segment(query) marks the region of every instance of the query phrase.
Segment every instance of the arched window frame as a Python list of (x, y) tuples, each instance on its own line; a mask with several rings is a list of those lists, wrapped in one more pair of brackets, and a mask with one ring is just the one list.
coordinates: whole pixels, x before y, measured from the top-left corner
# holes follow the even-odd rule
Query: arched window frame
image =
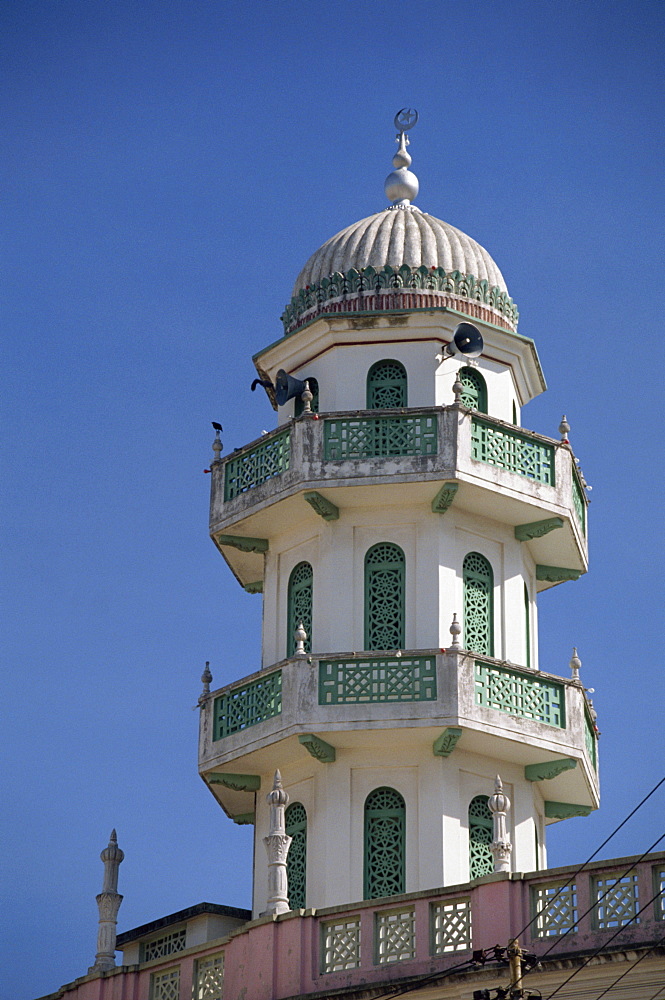
[(307, 843), (307, 815), (305, 807), (299, 802), (293, 802), (285, 809), (285, 834), (293, 838), (287, 856), (287, 876), (289, 900), (289, 906), (291, 910), (305, 908), (306, 904)]
[[(311, 378), (303, 380), (308, 382), (310, 390), (313, 396), (310, 404), (311, 408), (311, 412), (318, 413), (319, 411), (319, 388), (318, 379), (309, 377)], [(295, 399), (294, 414), (296, 418), (302, 415), (304, 408), (304, 404), (301, 396), (296, 396)]]
[(406, 596), (405, 590), (406, 560), (404, 552), (399, 545), (389, 542), (380, 542), (370, 547), (365, 555), (364, 566), (364, 649), (369, 650), (377, 649), (392, 650), (405, 649)]
[(482, 374), (476, 369), (469, 366), (464, 366), (459, 370), (458, 374), (463, 387), (461, 399), (461, 403), (468, 408), (484, 414), (488, 414), (488, 404), (487, 387), (486, 382)]
[(287, 632), (286, 653), (288, 658), (295, 653), (295, 640), (294, 633), (301, 621), (307, 635), (305, 646), (306, 652), (311, 652), (312, 647), (313, 589), (313, 570), (311, 564), (306, 561), (300, 561), (292, 570), (289, 576), (288, 589)]
[(365, 800), (364, 813), (364, 899), (372, 899), (405, 892), (406, 876), (406, 806), (403, 796), (396, 790), (387, 786), (380, 786), (372, 791)]
[(367, 409), (383, 409), (402, 408), (408, 406), (408, 382), (406, 369), (402, 363), (393, 359), (383, 359), (373, 364), (368, 372), (366, 397)]
[(494, 583), (492, 567), (488, 559), (479, 552), (470, 552), (465, 556), (463, 565), (464, 609), (464, 648), (483, 655), (494, 656), (494, 617), (493, 613), (494, 597)]
[(470, 801), (468, 813), (469, 841), (469, 876), (470, 880), (492, 873), (494, 869), (494, 860), (489, 847), (492, 840), (493, 828), (492, 816), (488, 806), (489, 796), (485, 795), (477, 795)]

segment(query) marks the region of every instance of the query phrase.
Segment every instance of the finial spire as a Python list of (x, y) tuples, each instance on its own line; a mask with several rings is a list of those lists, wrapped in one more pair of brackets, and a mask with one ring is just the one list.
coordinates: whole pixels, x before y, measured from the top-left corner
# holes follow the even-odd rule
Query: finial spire
[(268, 896), (266, 914), (279, 914), (289, 911), (288, 880), (286, 866), (288, 852), (292, 839), (285, 831), (285, 808), (289, 800), (289, 794), (284, 790), (280, 770), (275, 770), (273, 789), (266, 796), (270, 809), (270, 823), (268, 836), (263, 837), (268, 856)]
[(118, 911), (123, 898), (117, 891), (119, 865), (124, 860), (124, 852), (118, 847), (116, 830), (112, 829), (108, 846), (101, 852), (100, 858), (104, 864), (104, 879), (101, 893), (96, 898), (99, 911), (97, 950), (94, 965), (89, 968), (89, 973), (108, 971), (115, 967), (116, 924)]
[(412, 159), (406, 148), (409, 142), (406, 132), (418, 122), (418, 112), (411, 108), (403, 108), (395, 116), (394, 123), (397, 130), (396, 140), (398, 144), (398, 150), (393, 159), (393, 165), (395, 169), (386, 179), (384, 187), (386, 195), (392, 202), (391, 209), (407, 209), (415, 211), (420, 211), (410, 203), (418, 196), (419, 186), (418, 177), (407, 168), (412, 164)]

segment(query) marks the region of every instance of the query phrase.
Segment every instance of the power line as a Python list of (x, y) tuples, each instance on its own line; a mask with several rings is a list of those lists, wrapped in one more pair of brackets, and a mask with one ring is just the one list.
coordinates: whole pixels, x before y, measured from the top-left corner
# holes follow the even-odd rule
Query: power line
[(568, 881), (562, 885), (552, 897), (545, 905), (522, 929), (516, 936), (519, 939), (532, 925), (554, 902), (558, 897), (578, 876), (607, 844), (658, 789), (665, 781), (665, 775), (661, 779), (621, 822), (594, 852), (587, 859), (576, 872), (571, 875)]
[[(661, 939), (630, 965), (630, 967), (625, 971), (598, 996), (595, 1000), (600, 1000), (626, 976), (642, 961), (658, 947), (665, 943), (665, 935)], [(661, 987), (657, 992), (656, 996), (665, 987)]]

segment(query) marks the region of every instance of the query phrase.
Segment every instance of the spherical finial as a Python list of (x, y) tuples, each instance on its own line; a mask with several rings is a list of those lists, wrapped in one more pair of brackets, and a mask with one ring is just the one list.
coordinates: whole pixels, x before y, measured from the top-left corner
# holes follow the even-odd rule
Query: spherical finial
[(295, 647), (294, 656), (299, 657), (305, 657), (308, 655), (304, 644), (308, 637), (302, 621), (301, 621), (298, 626), (294, 631)]
[(118, 847), (116, 830), (113, 829), (110, 837), (108, 846), (100, 853), (100, 859), (104, 862), (111, 861), (119, 863), (124, 859), (124, 852)]
[(570, 426), (568, 422), (565, 414), (564, 414), (558, 429), (561, 435), (561, 439), (562, 443), (569, 444), (568, 435), (570, 431)]
[(274, 776), (273, 789), (267, 794), (266, 799), (269, 805), (274, 806), (286, 806), (289, 801), (289, 795), (283, 788), (281, 774), (277, 769)]
[(411, 165), (412, 159), (406, 148), (409, 141), (405, 133), (418, 122), (418, 114), (415, 109), (403, 108), (397, 114), (394, 120), (395, 126), (398, 131), (397, 140), (399, 147), (393, 159), (393, 165), (396, 169), (387, 176), (384, 187), (387, 198), (393, 203), (392, 208), (407, 208), (416, 197), (419, 190), (418, 177), (407, 168)]
[(460, 624), (457, 619), (457, 615), (455, 612), (449, 630), (452, 636), (451, 649), (457, 649), (461, 648), (459, 639), (462, 629)]
[(504, 792), (501, 778), (497, 774), (495, 781), (495, 790), (493, 795), (489, 797), (488, 804), (491, 813), (506, 812), (510, 809), (510, 800)]
[(577, 652), (577, 648), (573, 646), (573, 653), (570, 661), (569, 662), (569, 666), (571, 670), (573, 682), (580, 684), (579, 670), (582, 664)]

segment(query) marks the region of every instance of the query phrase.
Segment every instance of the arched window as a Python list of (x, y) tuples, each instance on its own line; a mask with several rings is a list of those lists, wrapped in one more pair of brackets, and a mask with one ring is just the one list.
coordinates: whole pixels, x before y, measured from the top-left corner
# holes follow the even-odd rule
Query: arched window
[(490, 656), (494, 656), (493, 637), (493, 573), (489, 561), (478, 552), (470, 552), (465, 558), (463, 564), (464, 604), (464, 647), (469, 650)]
[(489, 808), (487, 795), (479, 795), (473, 798), (469, 806), (468, 816), (469, 828), (469, 876), (471, 880), (493, 872), (494, 862), (489, 846), (493, 838), (493, 825), (492, 818)]
[(531, 615), (530, 602), (528, 589), (526, 583), (524, 585), (525, 624), (526, 657), (525, 662), (527, 667), (531, 667), (531, 622), (530, 624)]
[(464, 367), (459, 370), (459, 375), (463, 388), (461, 399), (462, 405), (482, 413), (487, 413), (487, 389), (485, 379), (476, 369), (469, 367)]
[(364, 832), (364, 898), (371, 899), (405, 892), (405, 805), (403, 797), (394, 789), (387, 787), (379, 787), (369, 794), (365, 803)]
[(405, 558), (404, 553), (400, 547), (392, 543), (382, 542), (371, 547), (365, 555), (365, 650), (395, 650), (405, 648)]
[(405, 368), (400, 362), (393, 360), (383, 360), (374, 364), (369, 370), (367, 378), (367, 409), (388, 408), (399, 408), (407, 406), (407, 377)]
[(295, 651), (295, 642), (294, 633), (301, 621), (308, 637), (305, 643), (306, 650), (311, 653), (312, 643), (312, 610), (313, 588), (313, 571), (310, 563), (304, 561), (297, 564), (292, 571), (289, 578), (288, 589), (287, 651), (287, 656), (292, 656)]
[(289, 903), (290, 909), (306, 908), (306, 866), (307, 844), (307, 817), (305, 808), (300, 802), (294, 802), (285, 810), (285, 831), (292, 839), (287, 858), (287, 872)]
[[(313, 396), (310, 404), (312, 412), (319, 413), (319, 388), (317, 379), (313, 378), (307, 378), (309, 388)], [(298, 417), (303, 413), (304, 405), (301, 396), (295, 396), (295, 416)]]

